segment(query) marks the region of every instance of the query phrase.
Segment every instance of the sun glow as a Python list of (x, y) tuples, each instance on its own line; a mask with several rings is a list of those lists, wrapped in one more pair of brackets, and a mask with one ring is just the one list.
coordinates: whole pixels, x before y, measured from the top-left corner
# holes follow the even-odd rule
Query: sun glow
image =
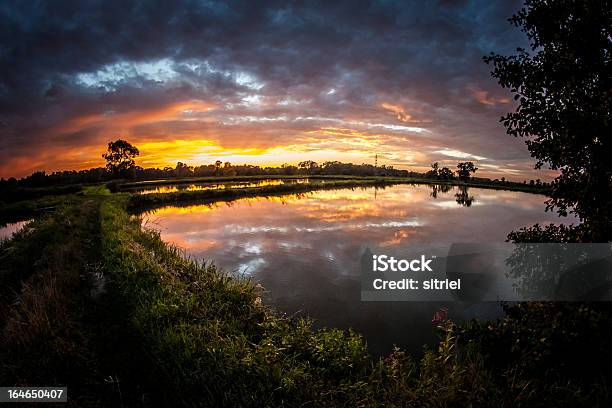
[[(19, 161), (19, 156), (0, 165), (0, 173), (25, 175), (37, 170), (49, 171), (101, 167), (105, 165), (101, 156), (107, 143), (121, 137), (138, 147), (140, 154), (135, 163), (141, 167), (174, 168), (179, 161), (191, 166), (210, 164), (218, 160), (236, 165), (279, 166), (283, 164), (297, 165), (300, 161), (311, 160), (318, 162), (336, 161), (374, 164), (374, 155), (378, 154), (378, 165), (390, 165), (396, 168), (419, 171), (428, 170), (431, 154), (445, 156), (451, 160), (477, 160), (483, 174), (498, 171), (493, 166), (487, 168), (486, 157), (437, 144), (437, 134), (423, 127), (405, 126), (413, 123), (429, 121), (414, 118), (402, 104), (385, 102), (377, 106), (391, 115), (396, 115), (395, 120), (381, 120), (375, 117), (358, 120), (358, 116), (302, 116), (288, 111), (268, 112), (258, 108), (228, 109), (224, 103), (194, 99), (186, 99), (179, 102), (152, 101), (145, 106), (121, 111), (112, 107), (95, 113), (82, 113), (47, 127), (44, 133), (66, 141), (78, 134), (81, 144), (72, 146), (60, 144), (49, 145), (46, 149), (31, 153), (28, 160)], [(247, 83), (250, 77), (241, 77), (240, 81)], [(415, 115), (420, 115), (419, 109), (414, 107)]]

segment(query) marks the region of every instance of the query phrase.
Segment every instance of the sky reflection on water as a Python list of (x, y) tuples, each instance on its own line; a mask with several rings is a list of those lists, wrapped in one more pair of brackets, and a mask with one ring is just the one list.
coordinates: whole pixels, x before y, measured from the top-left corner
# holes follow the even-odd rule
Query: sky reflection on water
[[(225, 183), (192, 183), (152, 186), (132, 188), (128, 190), (140, 194), (169, 193), (181, 191), (194, 191), (211, 190), (228, 189), (245, 188), (269, 186), (274, 185), (289, 184), (298, 183), (296, 184), (309, 183), (309, 178), (301, 178), (299, 179), (269, 179), (250, 181), (237, 181)], [(323, 179), (321, 182), (325, 182)]]
[(0, 240), (9, 239), (18, 231), (26, 225), (24, 224), (26, 224), (32, 220), (26, 220), (24, 221), (20, 221), (12, 223), (9, 223), (3, 226), (0, 226)]
[(524, 193), (471, 188), (466, 191), (455, 187), (449, 190), (423, 185), (398, 185), (385, 188), (366, 188), (318, 191), (296, 196), (243, 199), (231, 202), (185, 207), (165, 207), (146, 214), (142, 220), (147, 226), (160, 230), (164, 240), (184, 248), (190, 257), (212, 261), (221, 268), (250, 276), (267, 290), (268, 302), (287, 313), (304, 313), (316, 319), (318, 325), (346, 328), (352, 327), (363, 334), (374, 354), (386, 354), (395, 343), (417, 353), (423, 344), (434, 342), (430, 317), (441, 307), (447, 307), (451, 318), (458, 320), (488, 314), (484, 309), (468, 305), (429, 303), (385, 302), (366, 303), (360, 301), (360, 256), (366, 244), (384, 247), (409, 245), (413, 243), (458, 242), (503, 242), (510, 231), (537, 223), (561, 222), (554, 213), (545, 212), (544, 196)]

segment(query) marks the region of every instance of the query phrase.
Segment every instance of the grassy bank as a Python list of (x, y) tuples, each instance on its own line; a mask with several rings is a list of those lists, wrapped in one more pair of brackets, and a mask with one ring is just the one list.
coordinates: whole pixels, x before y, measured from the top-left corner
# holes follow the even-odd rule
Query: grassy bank
[(62, 185), (46, 187), (34, 187), (30, 188), (22, 187), (4, 189), (0, 191), (2, 197), (0, 201), (7, 202), (34, 200), (43, 197), (65, 195), (76, 193), (82, 191), (83, 186), (79, 184), (72, 185)]
[(2, 385), (33, 385), (70, 384), (72, 391), (71, 406), (89, 405), (96, 406), (105, 392), (105, 383), (93, 345), (97, 340), (92, 323), (92, 315), (96, 309), (92, 291), (95, 286), (95, 276), (102, 266), (95, 256), (99, 231), (98, 212), (99, 204), (95, 198), (84, 199), (73, 197), (54, 212), (41, 217), (30, 223), (10, 240), (0, 243), (0, 381)]
[(262, 305), (255, 288), (250, 282), (227, 276), (214, 267), (184, 260), (179, 251), (163, 243), (156, 232), (141, 230), (137, 219), (130, 218), (118, 203), (108, 202), (103, 205), (101, 223), (105, 263), (112, 270), (117, 289), (128, 305), (135, 330), (141, 335), (146, 352), (156, 364), (155, 379), (150, 379), (148, 392), (165, 401), (177, 399), (188, 405), (196, 403), (229, 406), (275, 406), (282, 403), (290, 405), (317, 399), (329, 402), (348, 400), (356, 393), (362, 393), (366, 385), (356, 380), (366, 377), (370, 367), (365, 346), (358, 336), (333, 330), (314, 332), (306, 320), (294, 322), (275, 315)]
[(0, 227), (8, 223), (20, 221), (38, 215), (42, 215), (51, 212), (71, 200), (74, 196), (74, 194), (68, 194), (70, 195), (48, 196), (30, 200), (4, 203), (0, 203)]
[(29, 188), (24, 187), (6, 188), (0, 190), (0, 226), (7, 223), (21, 220), (34, 214), (51, 210), (57, 207), (74, 195), (82, 192), (83, 186), (79, 184), (63, 186), (61, 185), (56, 186)]
[[(592, 406), (607, 400), (606, 342), (601, 327), (611, 327), (605, 313), (588, 308), (548, 314), (546, 307), (529, 306), (514, 312), (500, 322), (470, 324), (460, 327), (443, 318), (434, 329), (440, 334), (440, 345), (417, 362), (398, 349), (382, 360), (372, 360), (360, 335), (333, 329), (313, 330), (308, 320), (288, 318), (262, 304), (257, 287), (248, 281), (228, 275), (211, 266), (185, 259), (181, 251), (164, 243), (156, 232), (141, 229), (140, 220), (127, 212), (130, 195), (111, 195), (103, 189), (88, 189), (83, 197), (74, 197), (52, 213), (38, 219), (0, 247), (0, 282), (3, 288), (0, 301), (0, 383), (8, 385), (67, 385), (72, 406), (433, 406)], [(566, 351), (572, 350), (574, 358), (567, 359)], [(579, 347), (589, 343), (588, 350)]]

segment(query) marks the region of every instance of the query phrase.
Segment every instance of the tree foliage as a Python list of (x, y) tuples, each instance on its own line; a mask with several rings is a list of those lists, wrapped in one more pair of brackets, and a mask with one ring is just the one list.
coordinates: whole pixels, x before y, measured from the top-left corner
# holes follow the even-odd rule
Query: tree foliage
[(115, 141), (109, 142), (107, 152), (101, 156), (107, 161), (107, 168), (114, 176), (125, 177), (129, 176), (130, 171), (134, 169), (135, 165), (134, 158), (139, 155), (139, 150), (134, 146), (125, 140), (119, 139)]
[(509, 135), (526, 138), (527, 147), (536, 161), (536, 169), (545, 165), (561, 173), (553, 182), (549, 209), (556, 209), (561, 216), (573, 212), (588, 226), (589, 240), (610, 240), (612, 233), (610, 222), (612, 215), (612, 177), (610, 112), (612, 95), (612, 2), (605, 0), (574, 0), (548, 1), (526, 0), (524, 7), (508, 20), (527, 35), (531, 50), (517, 49), (517, 55), (505, 56), (494, 54), (485, 57), (485, 62), (493, 66), (492, 74), (502, 87), (510, 89), (518, 103), (517, 110), (500, 118)]
[(444, 180), (451, 180), (454, 178), (454, 174), (452, 170), (451, 171), (448, 167), (444, 167), (440, 169), (438, 173), (438, 178)]
[(454, 172), (447, 167), (440, 168), (439, 162), (434, 162), (430, 165), (432, 169), (425, 173), (425, 177), (443, 180), (452, 180), (454, 177)]
[(475, 173), (478, 169), (474, 164), (473, 162), (461, 162), (457, 164), (457, 174), (459, 179), (462, 180), (467, 180), (470, 178), (470, 174)]

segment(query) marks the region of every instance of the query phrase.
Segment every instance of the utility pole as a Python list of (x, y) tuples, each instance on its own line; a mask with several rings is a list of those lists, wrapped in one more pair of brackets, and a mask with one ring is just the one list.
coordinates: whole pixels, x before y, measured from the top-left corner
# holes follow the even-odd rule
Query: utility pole
[(377, 167), (377, 162), (378, 156), (376, 153), (375, 158), (375, 167)]

